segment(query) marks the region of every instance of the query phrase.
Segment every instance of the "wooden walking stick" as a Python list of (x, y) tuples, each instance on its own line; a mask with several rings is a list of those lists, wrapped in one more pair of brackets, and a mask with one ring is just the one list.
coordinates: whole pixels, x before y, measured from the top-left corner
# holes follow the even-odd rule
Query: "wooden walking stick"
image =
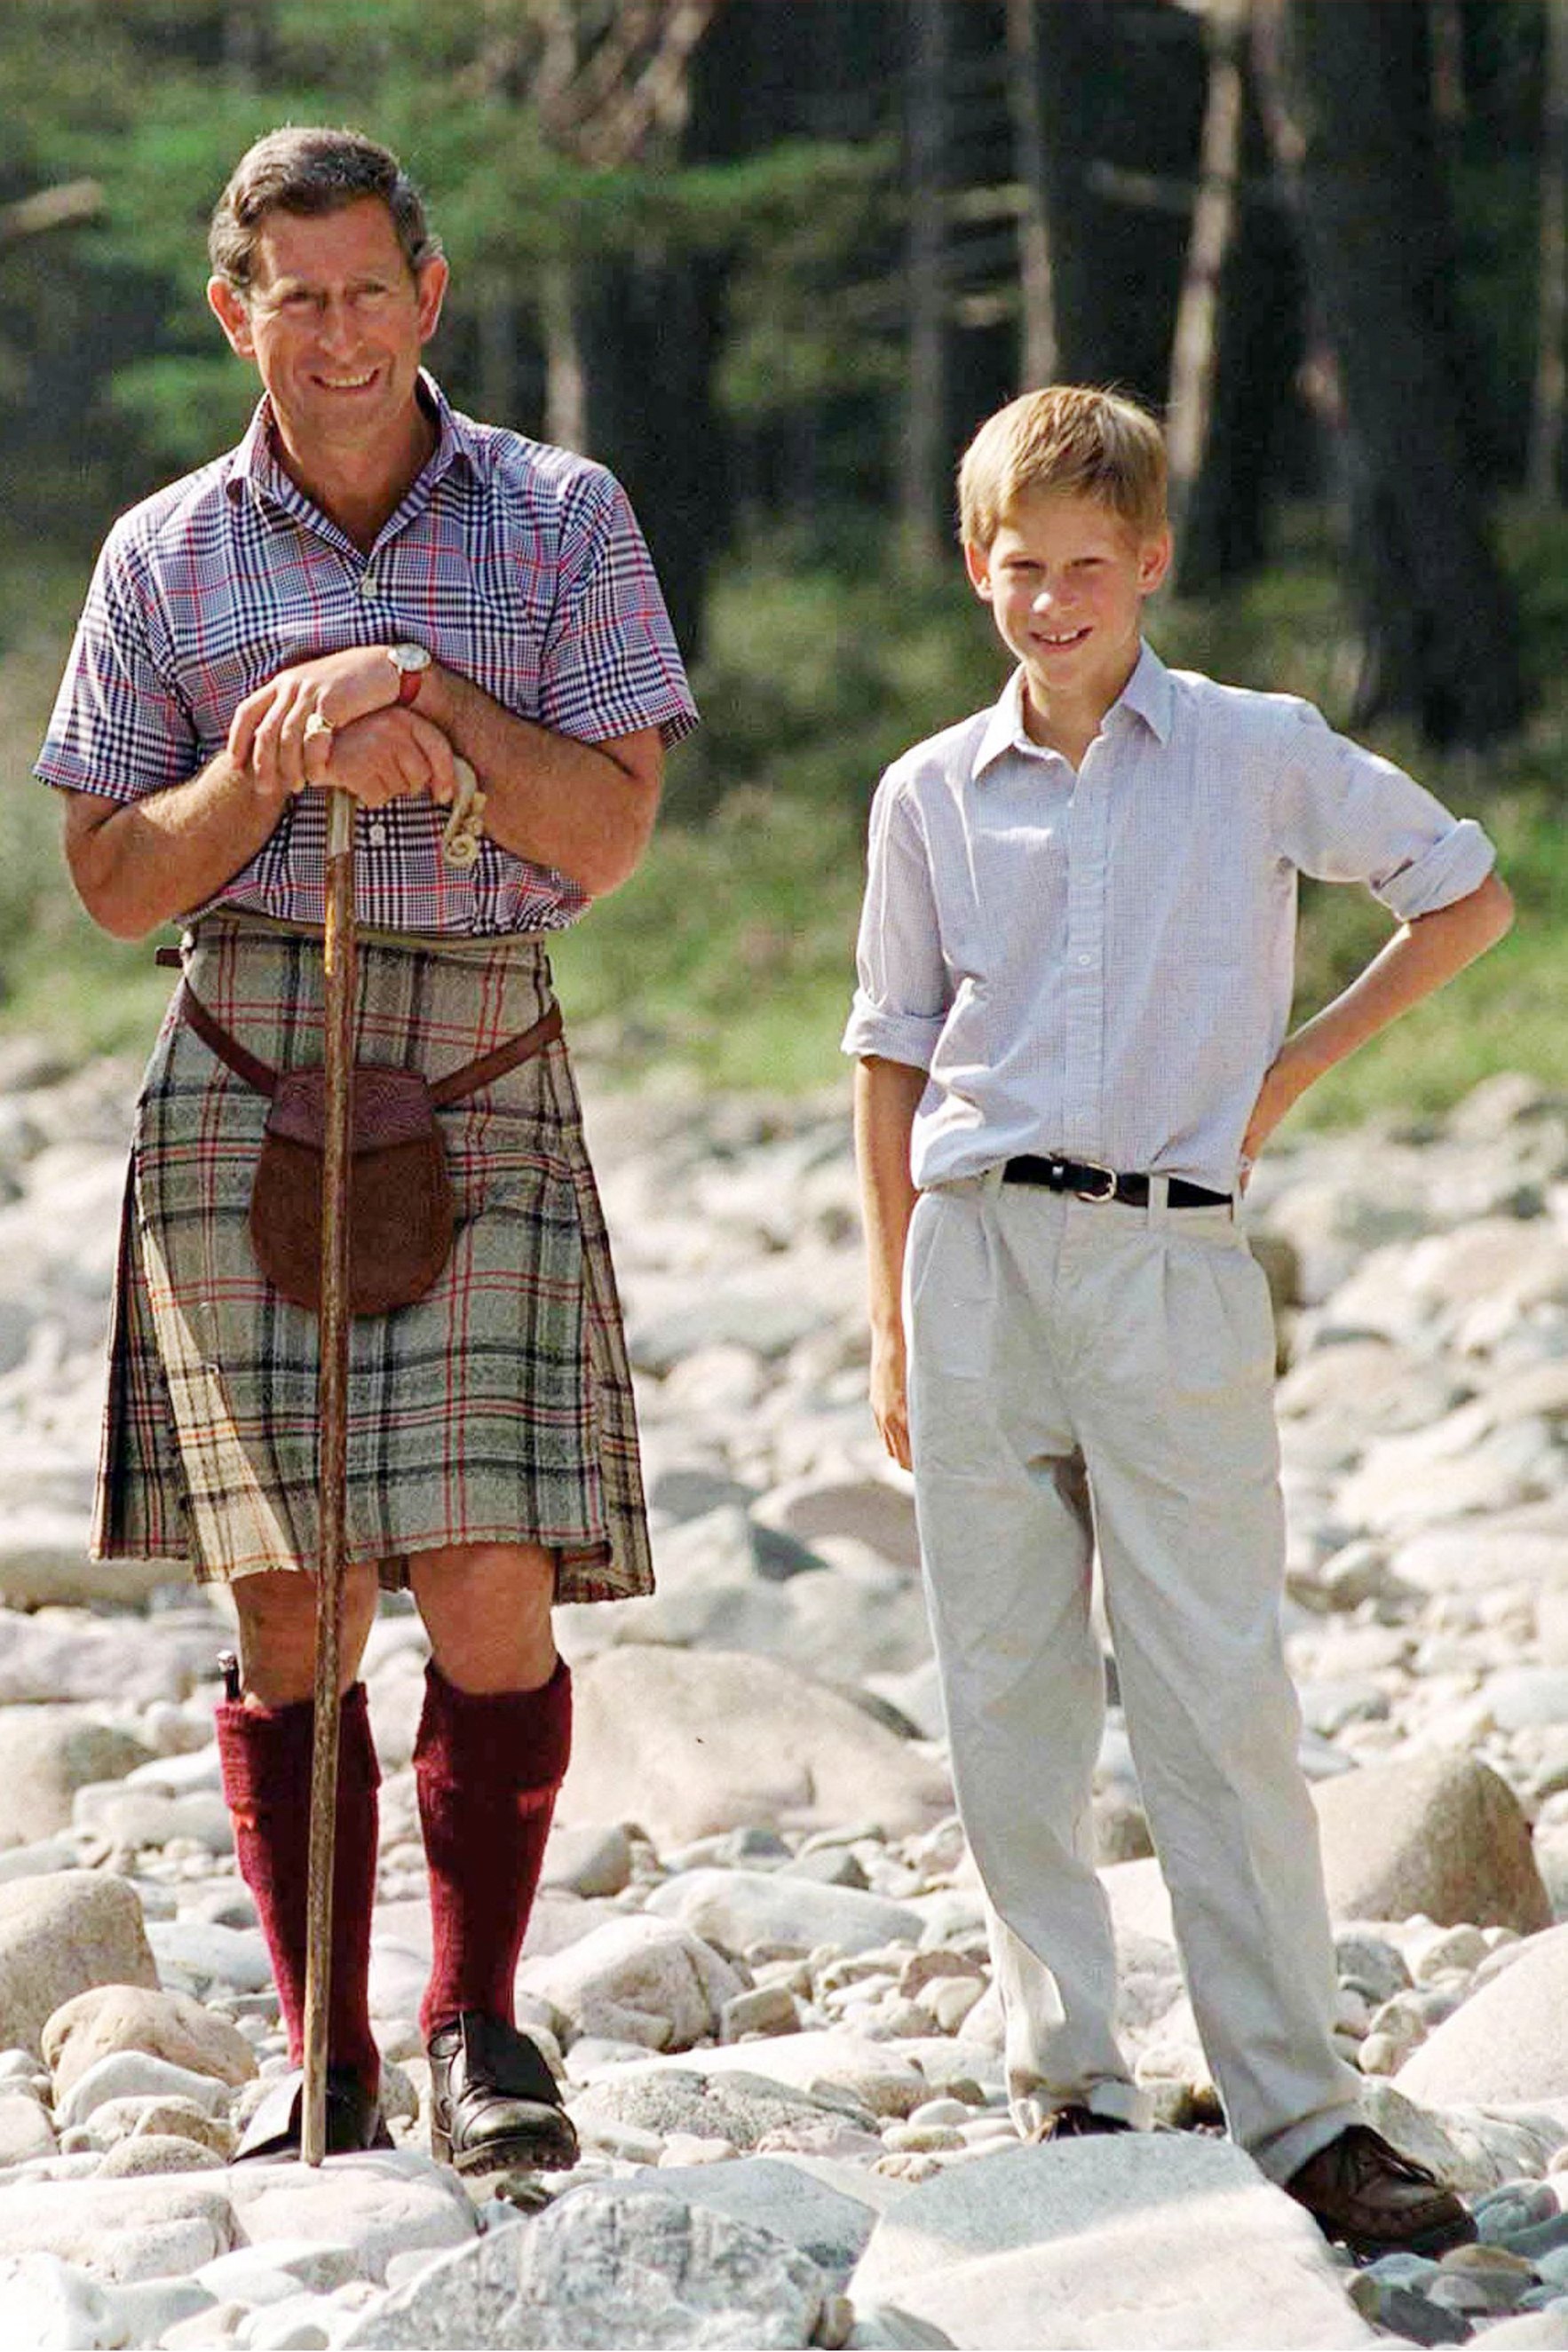
[(319, 1381), (319, 1541), (312, 1763), (309, 1841), (301, 2159), (319, 2167), (325, 2153), (325, 2112), (340, 1716), (339, 1673), (346, 1507), (349, 1338), (350, 1152), (352, 1129), (355, 959), (353, 797), (333, 788), (328, 795), (324, 947), (324, 1108)]

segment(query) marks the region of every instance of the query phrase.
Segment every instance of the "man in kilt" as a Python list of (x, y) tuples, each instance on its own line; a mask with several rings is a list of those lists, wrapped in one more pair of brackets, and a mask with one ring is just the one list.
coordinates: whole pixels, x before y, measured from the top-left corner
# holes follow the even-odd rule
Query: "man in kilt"
[[(328, 2108), (331, 2151), (386, 2144), (367, 1992), (379, 1777), (359, 1667), (381, 1585), (411, 1586), (433, 1649), (414, 1767), (431, 1886), (434, 1959), (419, 2022), (431, 2056), (434, 2151), (463, 2170), (572, 2162), (575, 2141), (543, 2056), (515, 2027), (511, 1982), (570, 1743), (571, 1679), (552, 1643), (552, 1602), (642, 1593), (652, 1584), (630, 1384), (613, 1274), (565, 1048), (554, 1034), (546, 940), (635, 870), (655, 819), (663, 751), (696, 718), (651, 563), (623, 492), (603, 467), (454, 413), (418, 360), (438, 320), (448, 271), (416, 191), (389, 152), (352, 131), (291, 128), (263, 138), (240, 162), (212, 217), (210, 304), (234, 352), (257, 365), (264, 395), (239, 446), (122, 516), (101, 552), (37, 772), (64, 795), (66, 857), (89, 913), (122, 939), (183, 917), (184, 979), (155, 1046), (139, 1105), (128, 1182), (93, 1549), (98, 1557), (183, 1558), (196, 1579), (229, 1584), (238, 1616), (243, 1690), (217, 1708), (219, 1751), (239, 1864), (267, 1937), (295, 2065), (302, 2024), (318, 1526), (315, 1315), (261, 1275), (247, 1234), (247, 1203), (269, 1103), (228, 1059), (271, 1073), (321, 1063), (326, 784), (353, 796), (359, 917), (356, 1055), (440, 1077), (538, 1028), (542, 1044), (506, 1074), (437, 1113), (457, 1205), (452, 1253), (425, 1296), (353, 1323)], [(300, 2143), (298, 2074), (254, 2117), (241, 2153), (288, 2157)], [(483, 787), (482, 837), (453, 833), (461, 756)]]

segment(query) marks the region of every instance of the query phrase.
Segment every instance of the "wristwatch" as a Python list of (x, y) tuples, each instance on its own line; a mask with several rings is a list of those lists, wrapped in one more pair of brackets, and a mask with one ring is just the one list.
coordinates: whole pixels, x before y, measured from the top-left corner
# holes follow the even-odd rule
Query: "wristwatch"
[(397, 704), (405, 706), (414, 703), (419, 692), (424, 675), (432, 667), (432, 656), (427, 648), (416, 643), (405, 643), (386, 646), (384, 650), (398, 675)]

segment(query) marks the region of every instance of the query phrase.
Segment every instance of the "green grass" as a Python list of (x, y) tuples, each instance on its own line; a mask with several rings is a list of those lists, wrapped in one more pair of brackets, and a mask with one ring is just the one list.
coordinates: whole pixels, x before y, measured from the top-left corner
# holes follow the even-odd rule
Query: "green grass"
[[(706, 724), (670, 761), (666, 814), (642, 871), (558, 944), (554, 959), (572, 1033), (626, 1084), (661, 1084), (674, 1073), (710, 1085), (798, 1091), (843, 1083), (837, 1042), (847, 1007), (869, 798), (882, 766), (908, 743), (993, 698), (1005, 665), (956, 566), (935, 581), (900, 575), (863, 540), (833, 559), (787, 542), (725, 562), (712, 590), (706, 655), (696, 682)], [(1523, 738), (1492, 761), (1433, 759), (1395, 730), (1378, 743), (1492, 831), (1521, 912), (1511, 937), (1447, 990), (1325, 1080), (1294, 1116), (1300, 1122), (1358, 1120), (1383, 1108), (1420, 1116), (1442, 1111), (1484, 1076), (1506, 1066), (1568, 1088), (1561, 969), (1568, 878), (1561, 779), (1568, 771), (1568, 690), (1552, 677), (1551, 650), (1568, 604), (1568, 531), (1535, 519), (1516, 525), (1513, 553), (1532, 584), (1525, 642), (1543, 688), (1542, 709)], [(68, 1053), (144, 1048), (169, 992), (147, 944), (128, 948), (100, 934), (77, 907), (58, 859), (58, 810), (28, 774), (84, 582), (81, 564), (0, 565), (0, 1028), (41, 1033)], [(1184, 604), (1154, 614), (1152, 632), (1166, 658), (1233, 679), (1305, 692), (1335, 716), (1348, 694), (1350, 652), (1338, 574), (1305, 534), (1280, 564), (1222, 605)], [(1389, 935), (1386, 917), (1360, 891), (1308, 887), (1304, 893), (1298, 1003), (1309, 1011), (1343, 984)]]

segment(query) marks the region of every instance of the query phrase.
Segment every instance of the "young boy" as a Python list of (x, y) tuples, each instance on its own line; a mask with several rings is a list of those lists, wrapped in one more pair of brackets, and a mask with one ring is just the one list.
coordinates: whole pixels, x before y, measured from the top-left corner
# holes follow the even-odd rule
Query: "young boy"
[[(1130, 1735), (1201, 2035), (1234, 2137), (1352, 2251), (1436, 2250), (1475, 2234), (1458, 2199), (1358, 2120), (1357, 2077), (1331, 2047), (1335, 1965), (1311, 1805), (1296, 1758), (1300, 1717), (1280, 1642), (1283, 1524), (1271, 1396), (1274, 1347), (1267, 1287), (1236, 1214), (1249, 1167), (1279, 1121), (1314, 1079), (1500, 938), (1512, 912), (1488, 841), (1388, 762), (1334, 735), (1309, 705), (1168, 671), (1141, 638), (1142, 608), (1170, 563), (1163, 446), (1153, 420), (1120, 396), (1058, 386), (1017, 399), (982, 425), (958, 478), (965, 568), (1018, 667), (997, 704), (908, 751), (878, 790), (847, 1052), (858, 1057), (856, 1129), (870, 1263), (871, 1404), (890, 1454), (911, 1469), (958, 1804), (990, 1903), (1015, 2118), (1033, 2139), (1136, 2128), (1148, 2115), (1112, 2033), (1115, 1966), (1108, 1905), (1094, 1869), (1089, 1792), (1103, 1716), (1103, 1672), (1090, 1618), (1091, 1559), (1098, 1549)], [(1297, 872), (1368, 883), (1401, 929), (1345, 993), (1289, 1036)]]

